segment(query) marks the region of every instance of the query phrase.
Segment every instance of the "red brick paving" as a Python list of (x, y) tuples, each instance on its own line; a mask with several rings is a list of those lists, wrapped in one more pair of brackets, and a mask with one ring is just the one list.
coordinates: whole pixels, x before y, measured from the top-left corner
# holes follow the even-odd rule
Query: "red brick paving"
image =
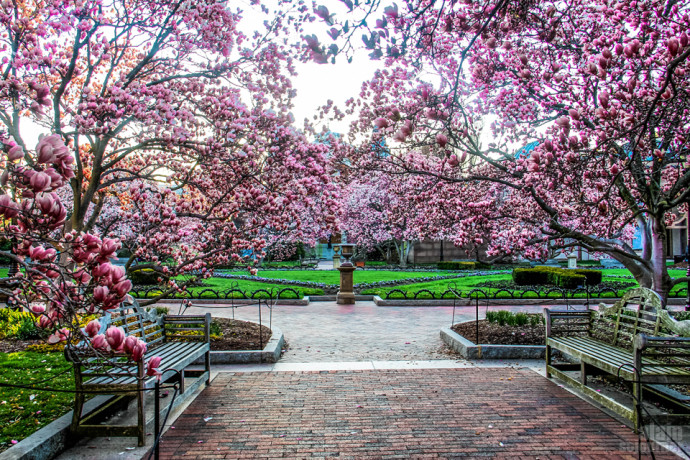
[[(450, 369), (300, 372), (251, 373), (221, 373), (213, 382), (185, 411), (162, 438), (161, 458), (399, 458), (442, 458), (477, 457), (562, 459), (583, 458), (637, 458), (637, 436), (609, 416), (532, 371), (507, 368)], [(677, 458), (657, 446), (657, 458)]]

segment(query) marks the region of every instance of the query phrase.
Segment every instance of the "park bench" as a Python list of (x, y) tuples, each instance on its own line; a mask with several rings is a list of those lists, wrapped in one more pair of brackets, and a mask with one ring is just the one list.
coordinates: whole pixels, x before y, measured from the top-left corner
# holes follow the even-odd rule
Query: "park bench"
[[(635, 402), (641, 403), (643, 388), (660, 396), (669, 395), (674, 392), (665, 385), (672, 384), (690, 384), (690, 338), (678, 337), (690, 328), (688, 322), (674, 320), (663, 307), (662, 297), (649, 289), (640, 288), (629, 291), (612, 306), (607, 308), (602, 304), (599, 311), (564, 311), (545, 309), (546, 335), (546, 373), (548, 378), (555, 376), (614, 412), (631, 421), (636, 433), (642, 421)], [(619, 377), (631, 387), (633, 397), (631, 405), (606, 396), (587, 385), (587, 376), (595, 373), (607, 374)], [(553, 359), (555, 350), (563, 353), (579, 363), (554, 364)], [(579, 380), (566, 372), (580, 369)]]
[[(146, 390), (154, 387), (157, 378), (146, 376), (145, 362), (149, 357), (161, 356), (160, 370), (174, 369), (180, 373), (167, 372), (163, 378), (173, 378), (178, 381), (181, 394), (185, 389), (185, 368), (201, 357), (205, 357), (205, 370), (197, 377), (210, 383), (210, 314), (200, 315), (157, 315), (155, 310), (148, 312), (131, 297), (117, 308), (99, 319), (102, 334), (112, 325), (122, 327), (127, 335), (139, 337), (147, 343), (147, 351), (143, 360), (137, 363), (128, 360), (123, 353), (97, 353), (92, 349), (82, 346), (65, 349), (67, 359), (73, 362), (75, 379), (75, 404), (71, 429), (75, 435), (96, 436), (127, 436), (138, 437), (139, 447), (145, 444), (146, 425), (144, 401)], [(125, 426), (105, 425), (94, 421), (104, 414), (111, 413), (114, 408), (124, 407), (134, 397), (137, 402), (137, 425)], [(106, 393), (110, 391), (116, 396), (95, 412), (81, 418), (86, 392)]]
[(319, 260), (316, 258), (306, 258), (301, 260), (301, 264), (299, 264), (303, 267), (310, 267), (318, 264)]

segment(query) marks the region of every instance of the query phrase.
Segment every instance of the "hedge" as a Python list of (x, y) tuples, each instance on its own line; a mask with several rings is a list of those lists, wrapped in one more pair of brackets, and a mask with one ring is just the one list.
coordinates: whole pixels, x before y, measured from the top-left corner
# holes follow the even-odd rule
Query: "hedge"
[(164, 280), (168, 279), (165, 276), (151, 269), (142, 269), (140, 270), (136, 270), (129, 273), (128, 276), (134, 285), (140, 286), (151, 285), (158, 285), (159, 283), (158, 278), (163, 278)]
[(491, 265), (480, 262), (474, 261), (445, 261), (443, 262), (438, 262), (436, 267), (440, 270), (464, 270), (483, 269), (489, 269)]
[(572, 289), (586, 284), (591, 286), (601, 283), (602, 277), (602, 272), (595, 270), (571, 270), (555, 267), (538, 266), (533, 268), (514, 268), (512, 275), (513, 281), (519, 285), (554, 285), (566, 289)]
[(588, 286), (592, 286), (600, 284), (602, 282), (603, 274), (602, 270), (584, 269), (574, 269), (573, 272), (581, 275), (585, 276)]

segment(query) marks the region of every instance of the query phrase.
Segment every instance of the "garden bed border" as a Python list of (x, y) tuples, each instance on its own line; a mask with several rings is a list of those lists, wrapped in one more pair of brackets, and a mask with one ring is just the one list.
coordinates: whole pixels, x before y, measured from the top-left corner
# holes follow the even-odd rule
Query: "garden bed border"
[[(475, 344), (464, 337), (458, 334), (451, 329), (447, 327), (441, 329), (440, 334), (442, 341), (455, 351), (459, 353), (466, 359), (544, 359), (545, 353), (545, 346), (533, 345), (506, 345), (484, 344)], [(473, 319), (462, 323), (474, 323)]]
[[(215, 351), (211, 350), (211, 364), (237, 364), (260, 363), (275, 363), (279, 360), (284, 344), (284, 336), (281, 330), (275, 326), (271, 326), (272, 335), (262, 350)], [(204, 364), (204, 357), (197, 359), (193, 364)]]

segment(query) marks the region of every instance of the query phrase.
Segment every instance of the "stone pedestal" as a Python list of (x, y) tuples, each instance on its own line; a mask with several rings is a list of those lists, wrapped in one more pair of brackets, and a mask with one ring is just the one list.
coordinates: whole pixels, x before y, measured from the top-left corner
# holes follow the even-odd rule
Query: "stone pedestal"
[(576, 269), (577, 267), (577, 256), (574, 254), (572, 254), (568, 256), (568, 268), (571, 269)]
[(336, 300), (337, 304), (343, 304), (347, 305), (355, 303), (355, 296), (353, 290), (353, 272), (357, 269), (350, 263), (347, 262), (338, 268), (340, 272), (340, 290), (338, 291)]
[(339, 269), (340, 265), (341, 267), (340, 255), (335, 254), (333, 257), (333, 268), (335, 269)]

